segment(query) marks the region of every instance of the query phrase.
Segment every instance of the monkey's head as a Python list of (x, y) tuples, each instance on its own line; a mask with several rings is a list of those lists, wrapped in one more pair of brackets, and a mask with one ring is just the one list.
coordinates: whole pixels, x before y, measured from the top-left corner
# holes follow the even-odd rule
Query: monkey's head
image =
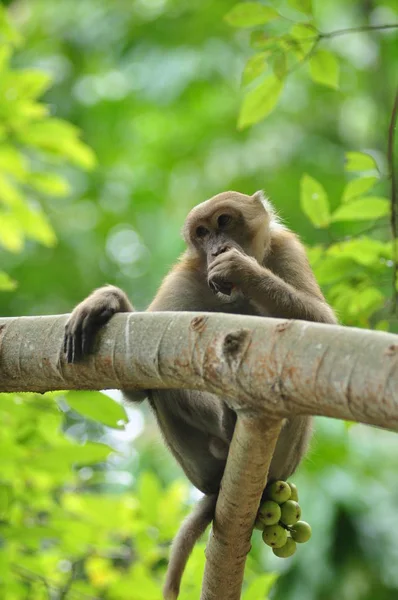
[(232, 191), (228, 191), (217, 195), (193, 208), (188, 215), (183, 228), (183, 236), (189, 248), (193, 250), (209, 264), (217, 256), (230, 248), (235, 247), (241, 250), (261, 263), (270, 246), (270, 228), (276, 217), (272, 206), (260, 190), (251, 196)]

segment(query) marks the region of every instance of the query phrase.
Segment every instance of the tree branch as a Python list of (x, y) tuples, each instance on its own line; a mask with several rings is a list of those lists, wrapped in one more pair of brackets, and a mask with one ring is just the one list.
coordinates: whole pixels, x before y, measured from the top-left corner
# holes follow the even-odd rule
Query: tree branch
[(319, 34), (319, 39), (326, 39), (338, 36), (355, 33), (362, 33), (372, 31), (379, 31), (393, 29), (398, 29), (398, 23), (394, 23), (392, 24), (372, 25), (368, 25), (360, 26), (338, 30), (333, 31)]
[(68, 365), (61, 351), (66, 316), (0, 319), (0, 391), (43, 391), (59, 389), (102, 389), (106, 388), (143, 389), (180, 388), (205, 390), (222, 395), (237, 413), (238, 417), (219, 496), (213, 528), (207, 551), (207, 562), (201, 600), (239, 600), (245, 562), (250, 546), (250, 537), (282, 419), (295, 414), (321, 415), (371, 424), (398, 431), (398, 336), (387, 333), (306, 322), (222, 314), (165, 312), (118, 314), (100, 332), (94, 354), (81, 364)]
[(117, 314), (103, 329), (98, 338), (95, 354), (81, 364), (71, 365), (66, 363), (62, 350), (64, 328), (67, 316), (25, 317), (0, 319), (0, 392), (30, 391), (43, 392), (50, 390), (125, 388), (152, 389), (179, 388), (205, 390), (225, 396), (233, 410), (282, 418), (294, 414), (320, 415), (356, 421), (398, 430), (398, 336), (388, 333), (314, 323), (225, 314), (181, 312)]
[(281, 427), (283, 422), (270, 419), (258, 419), (238, 417), (217, 503), (212, 532), (206, 548), (206, 563), (202, 589), (201, 600), (240, 600), (246, 558), (251, 548), (250, 540), (262, 493), (266, 484), (269, 467)]

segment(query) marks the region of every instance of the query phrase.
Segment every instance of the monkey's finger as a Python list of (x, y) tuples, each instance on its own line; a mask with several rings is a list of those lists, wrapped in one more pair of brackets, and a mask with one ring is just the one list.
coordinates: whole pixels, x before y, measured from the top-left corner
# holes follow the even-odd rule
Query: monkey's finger
[(81, 354), (83, 357), (90, 353), (92, 349), (95, 337), (101, 327), (109, 321), (109, 320), (115, 313), (114, 309), (108, 308), (103, 308), (100, 312), (88, 313), (83, 321), (81, 331)]
[(67, 343), (67, 362), (69, 363), (73, 363), (73, 336), (69, 334), (68, 336)]
[(65, 327), (65, 331), (63, 341), (63, 352), (66, 356), (67, 355), (68, 341), (67, 327), (66, 329)]

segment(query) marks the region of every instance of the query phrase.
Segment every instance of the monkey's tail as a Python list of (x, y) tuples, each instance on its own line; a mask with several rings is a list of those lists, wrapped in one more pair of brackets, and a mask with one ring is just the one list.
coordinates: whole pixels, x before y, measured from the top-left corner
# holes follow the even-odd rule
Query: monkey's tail
[(206, 495), (198, 502), (193, 511), (183, 522), (172, 544), (171, 549), (169, 564), (163, 589), (163, 595), (165, 600), (175, 600), (178, 598), (182, 576), (187, 562), (196, 542), (206, 529), (214, 517), (217, 495)]

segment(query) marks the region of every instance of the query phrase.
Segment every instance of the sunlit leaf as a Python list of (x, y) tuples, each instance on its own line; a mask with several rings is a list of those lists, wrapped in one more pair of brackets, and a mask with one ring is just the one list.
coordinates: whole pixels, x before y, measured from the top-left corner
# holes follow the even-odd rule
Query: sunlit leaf
[(245, 66), (242, 77), (242, 82), (244, 86), (250, 83), (265, 71), (267, 65), (266, 60), (268, 53), (266, 52), (262, 52), (256, 54), (249, 58)]
[(138, 484), (137, 493), (137, 497), (140, 503), (140, 510), (143, 514), (144, 518), (150, 523), (155, 524), (158, 518), (159, 505), (161, 497), (161, 487), (158, 479), (153, 472), (144, 472), (141, 476)]
[(269, 592), (274, 584), (278, 578), (278, 573), (267, 573), (255, 577), (251, 583), (246, 590), (243, 596), (243, 600), (259, 600), (260, 598), (263, 600), (267, 600)]
[(255, 30), (250, 33), (250, 44), (253, 48), (258, 49), (263, 49), (269, 47), (272, 43), (272, 45), (276, 42), (276, 38), (268, 33), (264, 31)]
[(327, 251), (328, 256), (345, 257), (349, 258), (360, 264), (368, 267), (379, 262), (381, 257), (387, 256), (390, 254), (387, 244), (380, 241), (364, 237), (359, 239), (354, 239), (336, 243), (329, 247)]
[(7, 250), (11, 252), (19, 252), (22, 250), (24, 243), (24, 236), (22, 228), (16, 216), (12, 214), (0, 211), (0, 246), (3, 246)]
[(104, 444), (89, 442), (83, 445), (72, 443), (65, 440), (62, 446), (53, 448), (49, 453), (46, 448), (32, 449), (29, 459), (29, 464), (32, 469), (37, 469), (45, 471), (54, 471), (69, 470), (75, 465), (87, 465), (104, 461), (113, 450)]
[(285, 77), (287, 70), (287, 63), (286, 54), (282, 51), (277, 51), (274, 58), (273, 65), (273, 69), (274, 73), (278, 79), (282, 79)]
[(357, 274), (360, 268), (350, 257), (344, 256), (326, 256), (314, 268), (317, 280), (322, 285), (329, 285), (334, 284), (340, 281), (344, 281)]
[(374, 187), (374, 186), (378, 181), (378, 177), (360, 177), (362, 178), (355, 179), (347, 183), (344, 189), (342, 197), (342, 202), (348, 202), (357, 197), (365, 193)]
[(336, 210), (332, 215), (332, 222), (343, 221), (351, 221), (377, 219), (389, 215), (390, 211), (390, 203), (388, 199), (377, 197), (370, 197), (361, 198), (339, 207)]
[[(0, 146), (0, 172), (2, 171), (22, 181), (24, 181), (26, 177), (27, 169), (26, 161), (23, 155), (15, 148), (9, 144), (4, 144)], [(1, 192), (1, 186), (0, 184), (0, 194)]]
[(34, 69), (24, 69), (26, 70), (13, 71), (9, 71), (2, 83), (2, 84), (7, 86), (10, 91), (11, 89), (15, 98), (20, 98), (32, 100), (44, 93), (51, 83), (51, 76), (43, 71)]
[(364, 318), (368, 318), (375, 312), (383, 306), (385, 299), (381, 291), (374, 287), (367, 287), (362, 290), (357, 290), (351, 300), (349, 311), (352, 316), (359, 314)]
[(91, 391), (89, 392), (83, 391), (78, 392), (72, 391), (66, 395), (66, 401), (73, 410), (86, 417), (100, 422), (110, 427), (117, 428), (122, 428), (124, 423), (129, 421), (123, 406), (119, 404), (107, 395), (99, 392)]
[(96, 556), (89, 556), (85, 562), (85, 571), (87, 574), (89, 579), (94, 586), (98, 588), (103, 588), (108, 586), (118, 579), (120, 577), (117, 571), (112, 567), (112, 562), (108, 559)]
[(374, 329), (378, 331), (389, 331), (390, 329), (390, 325), (388, 320), (380, 320), (375, 324)]
[(288, 0), (290, 6), (291, 6), (298, 11), (303, 13), (307, 15), (311, 15), (312, 13), (312, 0)]
[(28, 205), (23, 205), (14, 210), (21, 227), (26, 236), (48, 247), (53, 247), (57, 241), (55, 233), (45, 213), (39, 208), (33, 208)]
[(8, 177), (4, 175), (0, 171), (0, 202), (14, 208), (17, 208), (24, 205), (25, 203), (24, 199), (18, 188), (14, 185)]
[(321, 49), (316, 52), (309, 60), (310, 74), (312, 79), (317, 83), (336, 89), (339, 87), (339, 64), (335, 55), (329, 51)]
[(377, 164), (374, 158), (370, 155), (365, 153), (359, 152), (347, 152), (345, 156), (345, 171), (364, 171), (377, 169)]
[(81, 167), (86, 169), (90, 169), (94, 167), (96, 162), (95, 156), (92, 150), (79, 139), (79, 130), (71, 124), (61, 120), (53, 118), (29, 124), (31, 125), (22, 131), (18, 132), (20, 139), (24, 143), (48, 152), (60, 155)]
[(329, 226), (330, 221), (330, 210), (329, 201), (326, 192), (321, 184), (315, 179), (307, 174), (303, 174), (300, 184), (300, 204), (303, 211), (311, 221), (315, 227), (321, 228)]
[(317, 39), (318, 33), (315, 27), (310, 23), (296, 23), (291, 29), (287, 38), (289, 42), (290, 48), (297, 57), (301, 61), (304, 57), (308, 56)]
[(246, 2), (237, 4), (226, 14), (224, 18), (230, 26), (245, 28), (246, 27), (251, 27), (264, 24), (279, 17), (279, 13), (274, 8), (255, 2)]
[(277, 103), (283, 87), (283, 82), (274, 76), (270, 76), (255, 88), (247, 93), (243, 101), (238, 121), (238, 129), (242, 129), (261, 120), (271, 113)]
[[(11, 47), (8, 45), (3, 44), (0, 48), (0, 72), (4, 70), (5, 70), (8, 65), (10, 57), (12, 53)], [(1, 21), (1, 17), (0, 15), (0, 19)]]
[(0, 270), (0, 291), (13, 291), (17, 286), (17, 282), (12, 279), (11, 279), (9, 275), (3, 271)]
[(0, 4), (0, 37), (15, 45), (19, 44), (22, 40), (22, 36), (20, 34), (17, 29), (12, 26), (8, 17), (6, 8)]
[(34, 172), (29, 177), (29, 184), (38, 191), (42, 193), (54, 196), (61, 197), (68, 195), (70, 192), (70, 188), (69, 184), (65, 178), (54, 173), (42, 173)]
[(0, 483), (0, 519), (5, 519), (7, 513), (13, 498), (13, 491), (11, 485), (7, 483)]

